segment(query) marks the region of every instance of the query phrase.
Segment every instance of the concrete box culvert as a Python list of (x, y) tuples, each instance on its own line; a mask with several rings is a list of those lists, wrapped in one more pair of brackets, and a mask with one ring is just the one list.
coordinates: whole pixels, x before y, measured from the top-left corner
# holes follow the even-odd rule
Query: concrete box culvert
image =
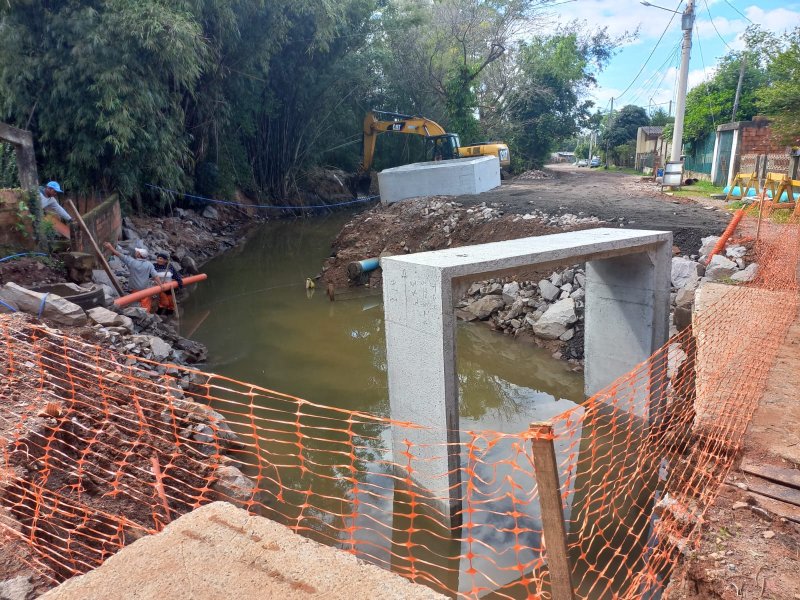
[(415, 163), (381, 171), (378, 176), (382, 204), (390, 204), (406, 199), (425, 196), (449, 196), (472, 195), (488, 191), (501, 185), (500, 166), (498, 157), (487, 156), (469, 159), (456, 159), (432, 162)]

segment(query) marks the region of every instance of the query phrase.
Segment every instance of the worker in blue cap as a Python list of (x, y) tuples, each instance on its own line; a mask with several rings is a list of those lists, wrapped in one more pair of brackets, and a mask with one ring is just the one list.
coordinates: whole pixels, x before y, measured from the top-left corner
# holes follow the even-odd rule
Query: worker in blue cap
[(50, 181), (44, 186), (39, 188), (39, 197), (43, 211), (49, 211), (53, 212), (60, 217), (63, 222), (68, 223), (72, 221), (72, 217), (59, 203), (57, 199), (58, 194), (64, 193), (57, 181)]

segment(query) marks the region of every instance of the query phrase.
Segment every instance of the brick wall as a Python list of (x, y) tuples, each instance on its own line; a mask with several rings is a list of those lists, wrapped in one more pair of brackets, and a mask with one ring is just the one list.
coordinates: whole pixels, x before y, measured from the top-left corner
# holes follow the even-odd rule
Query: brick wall
[[(114, 243), (120, 238), (122, 229), (122, 218), (120, 205), (117, 195), (112, 195), (100, 205), (83, 215), (83, 219), (96, 242), (101, 246), (106, 241)], [(72, 250), (81, 252), (94, 253), (90, 241), (77, 224), (72, 224)]]
[(740, 155), (757, 154), (788, 154), (787, 147), (776, 140), (767, 121), (754, 119), (753, 126), (743, 127), (741, 131), (741, 140)]
[(24, 229), (20, 230), (18, 226), (20, 222), (19, 209), (19, 203), (25, 200), (25, 191), (13, 189), (0, 189), (0, 247), (10, 250), (34, 250), (36, 245), (30, 218), (23, 221)]

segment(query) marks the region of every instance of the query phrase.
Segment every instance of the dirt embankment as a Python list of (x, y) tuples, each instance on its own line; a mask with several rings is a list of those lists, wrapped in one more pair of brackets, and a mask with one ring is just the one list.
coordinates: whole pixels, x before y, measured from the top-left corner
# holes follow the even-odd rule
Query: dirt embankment
[[(557, 233), (601, 226), (599, 219), (582, 218), (572, 215), (553, 217), (531, 209), (526, 215), (506, 214), (494, 203), (483, 203), (470, 207), (450, 197), (432, 197), (411, 200), (387, 206), (379, 205), (357, 215), (347, 223), (332, 244), (332, 255), (323, 266), (321, 278), (323, 284), (332, 283), (337, 289), (349, 286), (347, 267), (350, 262), (381, 256), (413, 253), (467, 245)], [(380, 285), (380, 272), (371, 277), (370, 286)], [(528, 273), (530, 279), (536, 274)]]

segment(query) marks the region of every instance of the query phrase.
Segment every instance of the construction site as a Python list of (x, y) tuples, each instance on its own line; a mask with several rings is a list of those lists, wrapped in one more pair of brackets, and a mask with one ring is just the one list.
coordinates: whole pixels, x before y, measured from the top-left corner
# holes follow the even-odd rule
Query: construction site
[[(0, 7), (0, 363), (0, 600), (289, 598), (523, 600), (799, 600), (800, 596), (800, 175), (800, 88), (793, 87), (800, 49), (800, 13), (791, 8), (724, 5), (683, 0), (678, 6), (596, 7), (585, 0), (277, 1), (172, 5), (154, 0), (108, 5), (87, 0)], [(713, 68), (695, 82), (692, 43), (715, 53)]]

